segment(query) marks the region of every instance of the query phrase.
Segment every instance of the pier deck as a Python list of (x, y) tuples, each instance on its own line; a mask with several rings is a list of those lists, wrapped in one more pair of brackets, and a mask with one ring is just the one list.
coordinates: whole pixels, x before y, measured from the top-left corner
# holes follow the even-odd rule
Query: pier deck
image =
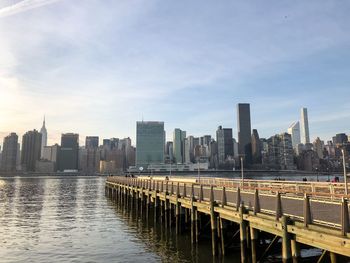
[(146, 217), (152, 206), (155, 220), (161, 219), (168, 226), (175, 225), (176, 230), (179, 234), (187, 223), (190, 227), (192, 243), (198, 242), (203, 224), (201, 217), (203, 215), (208, 217), (211, 231), (212, 249), (213, 255), (224, 254), (228, 239), (225, 233), (227, 225), (235, 224), (239, 230), (242, 263), (244, 261), (259, 262), (269, 252), (270, 246), (266, 248), (263, 254), (256, 250), (259, 243), (259, 235), (263, 232), (274, 235), (276, 240), (282, 239), (282, 262), (298, 262), (300, 258), (300, 243), (323, 250), (322, 258), (328, 253), (330, 262), (336, 262), (338, 255), (350, 257), (349, 213), (347, 197), (343, 193), (344, 186), (340, 184), (335, 184), (284, 182), (248, 180), (243, 183), (236, 180), (201, 179), (200, 183), (192, 182), (170, 180), (121, 177), (108, 177), (106, 181), (106, 193), (111, 199), (132, 203), (131, 209), (138, 208), (140, 202), (140, 209), (146, 209)]

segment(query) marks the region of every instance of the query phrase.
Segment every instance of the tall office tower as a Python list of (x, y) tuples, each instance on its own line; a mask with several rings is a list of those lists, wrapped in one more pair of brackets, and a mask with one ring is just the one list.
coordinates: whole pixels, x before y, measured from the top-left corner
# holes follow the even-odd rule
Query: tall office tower
[(301, 130), (302, 142), (303, 144), (307, 144), (310, 143), (309, 129), (308, 118), (307, 108), (301, 108)]
[(29, 131), (23, 135), (22, 140), (22, 144), (21, 161), (22, 169), (26, 171), (35, 171), (35, 167), (37, 159), (38, 160), (40, 160), (41, 154), (41, 149), (42, 135), (36, 130), (32, 130), (34, 131)]
[(4, 138), (2, 155), (1, 156), (1, 170), (8, 172), (11, 172), (16, 171), (16, 165), (18, 141), (18, 137), (16, 133), (12, 133), (10, 134)]
[(342, 145), (348, 143), (348, 136), (344, 133), (340, 133), (338, 134), (337, 134), (332, 138), (334, 146), (335, 145)]
[(168, 141), (167, 143), (166, 141), (166, 150), (165, 152), (166, 154), (169, 158), (169, 162), (172, 163), (173, 161), (173, 143), (172, 141)]
[(322, 141), (318, 136), (313, 143), (313, 148), (316, 153), (317, 153), (318, 157), (318, 158), (322, 159), (324, 158), (323, 154), (324, 150), (324, 141)]
[(80, 159), (79, 161), (81, 165), (80, 169), (84, 172), (88, 174), (94, 174), (94, 173), (99, 171), (100, 153), (99, 148), (98, 150), (99, 144), (99, 137), (97, 136), (86, 136), (85, 143), (85, 149), (81, 149), (79, 150), (80, 154), (79, 155)]
[(222, 128), (222, 126), (219, 126), (216, 132), (217, 143), (218, 159), (219, 165), (224, 164), (226, 160), (226, 158), (230, 156), (233, 157), (233, 144), (232, 129), (226, 128)]
[(293, 151), (291, 135), (287, 133), (283, 133), (283, 134), (276, 135), (269, 138), (267, 141), (268, 146), (267, 159), (268, 164), (274, 168), (289, 170), (295, 169), (294, 164), (294, 155)]
[(65, 133), (67, 134), (62, 134), (61, 139), (61, 147), (59, 152), (58, 169), (59, 171), (72, 170), (78, 170), (79, 162), (78, 163), (79, 157), (79, 136), (78, 134), (70, 133)]
[(159, 164), (164, 163), (164, 122), (150, 121), (144, 122), (146, 121), (138, 121), (136, 129), (136, 167), (142, 167), (147, 168), (151, 164)]
[(293, 148), (295, 149), (297, 146), (297, 145), (301, 143), (300, 136), (300, 126), (299, 121), (296, 121), (291, 124), (288, 129), (288, 133), (291, 135)]
[(256, 129), (253, 129), (252, 138), (251, 136), (252, 146), (252, 160), (254, 164), (261, 164), (262, 159), (261, 158), (261, 151), (260, 140), (258, 132)]
[(191, 163), (190, 148), (190, 142), (189, 138), (185, 138), (184, 141), (184, 163)]
[(173, 137), (173, 146), (174, 156), (177, 164), (178, 163), (183, 163), (184, 161), (184, 140), (186, 137), (186, 131), (182, 131), (182, 130), (177, 128), (174, 130)]
[(41, 126), (40, 132), (42, 136), (41, 147), (41, 153), (40, 157), (43, 158), (44, 148), (46, 145), (47, 147), (47, 130), (45, 124), (45, 117), (44, 115), (43, 123), (42, 128)]
[(250, 104), (246, 103), (239, 103), (237, 106), (237, 114), (238, 132), (239, 154), (241, 156), (243, 156), (246, 164), (251, 164), (252, 157), (251, 140), (251, 127), (250, 108)]
[(99, 137), (97, 136), (86, 136), (85, 144), (85, 148), (98, 148), (99, 146)]

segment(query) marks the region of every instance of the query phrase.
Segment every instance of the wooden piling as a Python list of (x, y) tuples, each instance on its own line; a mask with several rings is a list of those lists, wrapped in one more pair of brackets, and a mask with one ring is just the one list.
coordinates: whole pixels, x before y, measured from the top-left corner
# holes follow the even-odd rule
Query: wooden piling
[(215, 204), (214, 197), (213, 186), (211, 186), (210, 193), (210, 215), (211, 225), (212, 243), (212, 252), (213, 256), (217, 255), (217, 218), (215, 214), (214, 208)]
[(257, 250), (258, 232), (258, 230), (253, 228), (254, 227), (249, 227), (250, 229), (250, 236), (251, 246), (250, 244), (251, 250), (251, 259), (252, 263), (257, 263), (257, 257), (258, 259)]
[(248, 261), (247, 244), (246, 240), (247, 238), (246, 233), (247, 235), (246, 228), (247, 224), (245, 220), (243, 218), (244, 211), (244, 207), (242, 204), (239, 208), (240, 220), (240, 239), (241, 257), (241, 262), (243, 263), (247, 263)]
[(288, 220), (287, 216), (283, 215), (281, 219), (282, 229), (282, 259), (283, 263), (289, 263), (292, 261), (291, 250), (291, 241), (290, 236), (287, 230)]
[(292, 238), (291, 241), (291, 250), (293, 263), (298, 263), (299, 259), (300, 261), (301, 256), (300, 251), (300, 247), (299, 243), (294, 239), (296, 238)]

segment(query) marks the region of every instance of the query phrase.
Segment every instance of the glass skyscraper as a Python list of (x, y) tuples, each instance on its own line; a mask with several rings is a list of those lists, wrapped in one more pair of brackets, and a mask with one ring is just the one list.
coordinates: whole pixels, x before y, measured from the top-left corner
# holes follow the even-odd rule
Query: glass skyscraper
[(148, 121), (138, 121), (136, 129), (136, 166), (146, 168), (151, 164), (159, 164), (164, 163), (165, 134), (164, 129), (164, 122)]
[(251, 135), (251, 127), (250, 108), (250, 104), (246, 103), (239, 103), (237, 106), (237, 110), (238, 132), (239, 154), (239, 155), (244, 157), (246, 164), (250, 164), (252, 161)]

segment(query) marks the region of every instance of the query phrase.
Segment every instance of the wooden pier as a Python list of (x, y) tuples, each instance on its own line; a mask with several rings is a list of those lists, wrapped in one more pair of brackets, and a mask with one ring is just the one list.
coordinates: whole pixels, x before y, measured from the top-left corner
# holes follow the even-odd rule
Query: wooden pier
[[(184, 181), (146, 179), (116, 176), (107, 178), (105, 190), (108, 197), (123, 204), (129, 209), (134, 209), (147, 219), (152, 210), (154, 220), (163, 224), (167, 227), (175, 227), (176, 233), (180, 234), (184, 231), (190, 231), (192, 243), (198, 243), (204, 233), (211, 235), (212, 256), (223, 256), (234, 239), (240, 244), (241, 256), (241, 262), (263, 262), (264, 258), (270, 254), (272, 250), (276, 251), (276, 247), (280, 248), (281, 262), (301, 262), (300, 246), (306, 246), (320, 248), (323, 252), (317, 262), (337, 262), (350, 260), (350, 245), (348, 196), (341, 193), (330, 193), (323, 191), (309, 192), (310, 187), (303, 183), (295, 182), (292, 188), (282, 188), (272, 184), (268, 187), (256, 181), (247, 182), (243, 185), (226, 182), (204, 181), (200, 183)], [(263, 238), (267, 233), (271, 238), (267, 244)], [(287, 182), (291, 186), (294, 182)]]

